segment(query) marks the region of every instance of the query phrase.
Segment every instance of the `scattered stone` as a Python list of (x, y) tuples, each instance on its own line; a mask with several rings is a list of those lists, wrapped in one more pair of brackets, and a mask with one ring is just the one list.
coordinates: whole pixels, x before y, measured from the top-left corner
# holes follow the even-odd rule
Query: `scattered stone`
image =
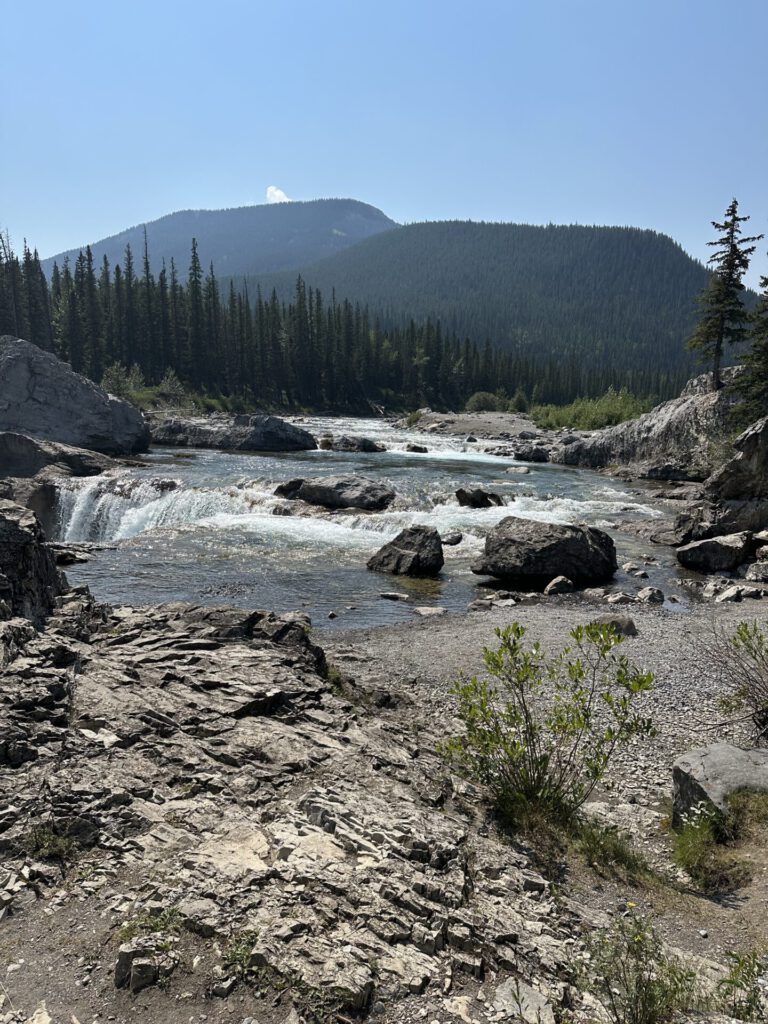
[(416, 606), (414, 609), (415, 613), (423, 617), (437, 617), (447, 614), (447, 610), (445, 607), (437, 606)]
[(661, 589), (649, 586), (641, 589), (637, 595), (637, 599), (642, 602), (647, 603), (663, 604), (665, 599), (664, 593)]
[(463, 534), (457, 531), (455, 532), (451, 532), (446, 534), (441, 537), (442, 543), (445, 546), (457, 546), (463, 541)]
[(460, 506), (465, 507), (469, 507), (477, 509), (503, 506), (504, 502), (500, 495), (486, 491), (481, 488), (476, 488), (469, 490), (460, 487), (456, 492), (456, 497)]
[(406, 445), (406, 450), (407, 452), (424, 454), (428, 453), (428, 448), (423, 445), (411, 442)]
[(406, 602), (411, 600), (408, 594), (400, 592), (382, 592), (378, 595), (381, 599), (393, 601), (402, 601)]
[(351, 452), (378, 453), (386, 451), (386, 446), (366, 437), (360, 436), (355, 436), (342, 435), (333, 439), (331, 447), (333, 451), (342, 452)]
[(604, 614), (598, 616), (591, 621), (600, 625), (610, 625), (619, 634), (630, 637), (638, 635), (638, 630), (634, 621), (631, 617), (624, 615)]
[(743, 595), (743, 588), (734, 584), (720, 593), (715, 598), (715, 603), (724, 603), (741, 602)]
[(569, 593), (574, 590), (573, 582), (565, 576), (558, 576), (549, 583), (544, 589), (544, 594), (548, 596)]
[(748, 560), (751, 535), (747, 532), (694, 541), (677, 549), (677, 560), (686, 568), (708, 573), (733, 571), (742, 563)]
[(632, 599), (631, 596), (623, 592), (609, 593), (605, 599), (607, 604), (616, 605), (623, 605), (632, 603)]

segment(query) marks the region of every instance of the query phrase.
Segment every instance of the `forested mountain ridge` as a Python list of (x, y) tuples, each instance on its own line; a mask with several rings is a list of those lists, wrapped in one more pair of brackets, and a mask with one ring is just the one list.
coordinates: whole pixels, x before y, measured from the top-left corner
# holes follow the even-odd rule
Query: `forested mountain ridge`
[[(105, 254), (112, 266), (121, 263), (128, 244), (137, 256), (143, 252), (145, 229), (153, 272), (159, 273), (164, 262), (169, 266), (172, 259), (185, 273), (189, 262), (190, 241), (195, 236), (202, 265), (207, 268), (212, 262), (218, 274), (241, 275), (287, 270), (331, 256), (377, 232), (388, 231), (398, 225), (374, 206), (350, 199), (321, 199), (307, 202), (295, 202), (224, 209), (179, 211), (142, 225), (138, 225), (91, 244), (93, 259), (99, 265)], [(49, 279), (55, 262), (61, 267), (67, 256), (73, 265), (81, 251), (79, 247), (40, 261)]]
[[(694, 364), (684, 345), (697, 317), (697, 298), (708, 282), (708, 271), (668, 236), (649, 230), (627, 227), (535, 225), (450, 221), (413, 224), (370, 238), (341, 253), (299, 269), (308, 286), (339, 294), (368, 306), (371, 314), (392, 325), (428, 317), (439, 320), (445, 330), (510, 350), (598, 365), (606, 359), (630, 371), (654, 368), (676, 376), (687, 373)], [(249, 276), (249, 289), (289, 296), (295, 284), (295, 273)]]

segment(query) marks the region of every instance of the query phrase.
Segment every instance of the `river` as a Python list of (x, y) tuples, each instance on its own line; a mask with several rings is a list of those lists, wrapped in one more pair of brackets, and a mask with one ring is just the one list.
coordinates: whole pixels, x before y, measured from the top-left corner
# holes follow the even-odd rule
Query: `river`
[[(595, 473), (547, 464), (531, 464), (525, 476), (506, 471), (520, 462), (483, 453), (481, 443), (399, 429), (379, 420), (307, 417), (296, 421), (314, 433), (364, 435), (387, 445), (387, 452), (372, 454), (322, 451), (264, 454), (154, 448), (142, 467), (122, 468), (99, 477), (69, 480), (62, 486), (57, 512), (59, 540), (100, 544), (89, 562), (66, 569), (71, 582), (88, 584), (98, 598), (116, 604), (151, 604), (177, 600), (308, 612), (317, 625), (330, 628), (379, 625), (413, 616), (415, 606), (438, 606), (457, 612), (482, 593), (483, 580), (469, 571), (489, 528), (508, 514), (563, 523), (586, 523), (607, 529), (616, 540), (620, 562), (649, 551), (650, 544), (615, 530), (620, 524), (662, 514), (646, 494)], [(290, 504), (272, 495), (276, 485), (288, 478), (355, 473), (389, 482), (399, 496), (384, 513), (345, 512), (280, 515), (274, 509)], [(446, 564), (440, 580), (420, 581), (371, 573), (364, 567), (368, 557), (407, 524), (432, 524), (442, 533), (461, 530), (465, 539), (456, 547), (445, 547)], [(660, 561), (645, 582), (618, 573), (615, 588), (635, 590), (649, 582), (658, 586), (674, 582), (674, 568), (665, 548), (650, 551)], [(480, 486), (503, 495), (507, 507), (475, 510), (459, 507), (454, 494), (458, 487)], [(410, 604), (382, 600), (381, 591), (409, 592)], [(427, 455), (405, 451), (409, 441), (429, 446)]]

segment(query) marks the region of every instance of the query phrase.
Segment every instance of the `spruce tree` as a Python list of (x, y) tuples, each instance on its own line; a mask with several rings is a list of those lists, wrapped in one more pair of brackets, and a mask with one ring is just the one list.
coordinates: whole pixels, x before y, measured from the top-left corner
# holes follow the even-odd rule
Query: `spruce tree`
[(713, 227), (722, 234), (708, 245), (717, 248), (708, 261), (713, 268), (713, 274), (707, 287), (700, 297), (701, 318), (688, 343), (689, 348), (698, 352), (712, 365), (712, 390), (722, 388), (721, 368), (725, 344), (734, 345), (744, 341), (747, 333), (747, 312), (742, 299), (744, 288), (743, 279), (756, 243), (763, 235), (741, 238), (741, 224), (750, 218), (738, 216), (738, 201), (734, 198), (726, 211), (723, 223), (712, 221)]
[(751, 422), (768, 414), (768, 275), (760, 279), (761, 294), (757, 304), (750, 317), (748, 339), (751, 343), (750, 351), (744, 360), (745, 368), (743, 376), (739, 379), (739, 388), (745, 399), (744, 412), (746, 421)]

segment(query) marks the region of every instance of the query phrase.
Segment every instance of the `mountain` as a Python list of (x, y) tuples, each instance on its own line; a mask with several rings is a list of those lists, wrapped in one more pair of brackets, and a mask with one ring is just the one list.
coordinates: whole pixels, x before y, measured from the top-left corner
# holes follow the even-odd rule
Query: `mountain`
[[(627, 227), (545, 226), (454, 221), (411, 224), (367, 239), (336, 255), (299, 269), (307, 285), (368, 305), (383, 323), (400, 324), (409, 319), (439, 318), (443, 328), (481, 343), (486, 339), (504, 348), (597, 366), (606, 361), (619, 363), (628, 370), (660, 369), (682, 377), (694, 364), (684, 345), (697, 315), (697, 297), (708, 281), (708, 271), (669, 237), (653, 231)], [(255, 275), (248, 279), (248, 285), (289, 298), (295, 283), (295, 273)]]
[[(200, 258), (204, 269), (212, 262), (218, 275), (241, 275), (290, 270), (336, 254), (370, 236), (396, 228), (397, 224), (375, 207), (350, 199), (323, 199), (306, 202), (295, 202), (217, 210), (193, 210), (176, 212), (91, 244), (97, 267), (106, 253), (112, 267), (123, 260), (126, 245), (131, 244), (136, 264), (140, 262), (146, 230), (152, 268), (157, 273), (163, 261), (175, 260), (180, 276), (185, 276), (190, 260), (191, 239), (197, 239)], [(49, 277), (55, 260), (61, 266), (65, 256), (74, 264), (80, 248), (60, 253), (41, 262), (45, 272)]]

